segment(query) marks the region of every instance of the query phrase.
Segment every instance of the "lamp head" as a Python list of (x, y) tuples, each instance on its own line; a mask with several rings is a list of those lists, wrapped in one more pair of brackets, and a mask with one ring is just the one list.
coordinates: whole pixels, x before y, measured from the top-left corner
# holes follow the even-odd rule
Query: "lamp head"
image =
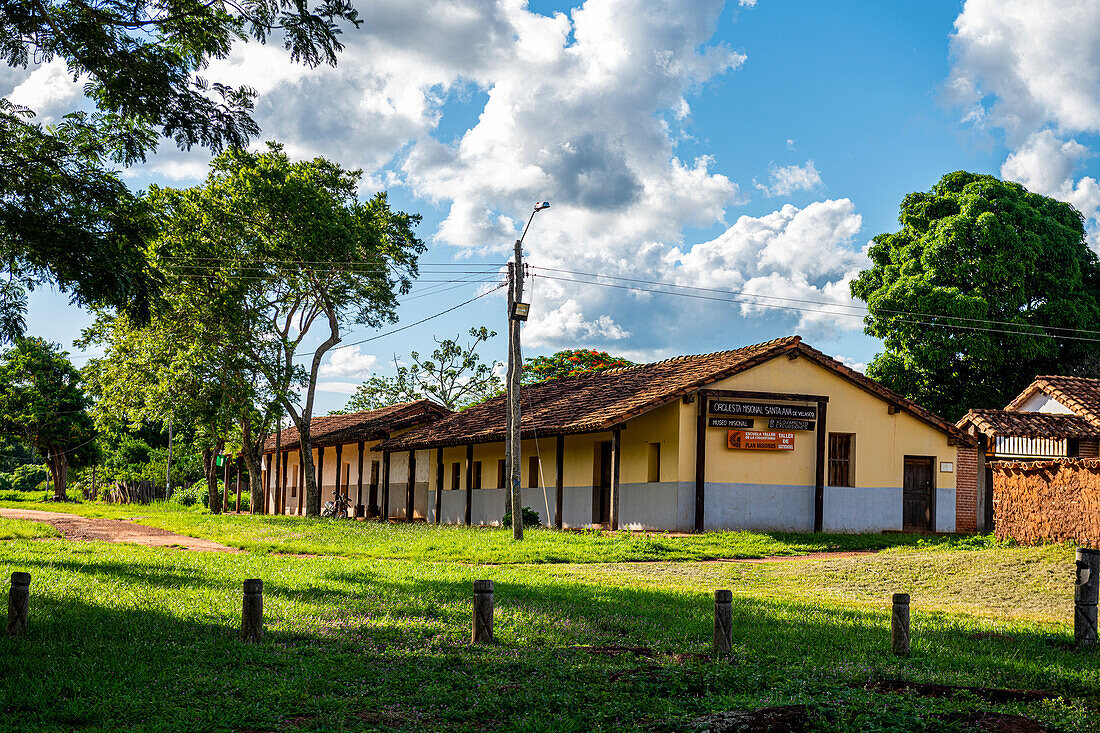
[(536, 202), (534, 207), (534, 211), (537, 212), (550, 207), (550, 204), (547, 200), (542, 202)]

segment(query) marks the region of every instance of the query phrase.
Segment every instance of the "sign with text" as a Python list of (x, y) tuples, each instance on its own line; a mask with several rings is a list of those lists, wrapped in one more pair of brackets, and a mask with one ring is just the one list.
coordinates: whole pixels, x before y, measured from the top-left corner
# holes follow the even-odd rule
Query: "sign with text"
[(773, 430), (814, 430), (815, 426), (815, 421), (782, 418), (768, 419), (768, 429)]
[(751, 418), (737, 418), (715, 417), (709, 417), (709, 427), (733, 429), (752, 429), (754, 426), (754, 420)]
[(758, 417), (814, 420), (817, 416), (816, 406), (805, 406), (718, 400), (710, 401), (711, 414), (732, 415), (741, 415)]
[(769, 450), (773, 451), (794, 450), (794, 433), (790, 433), (766, 431), (749, 431), (729, 430), (727, 438), (727, 445), (729, 449), (754, 450)]

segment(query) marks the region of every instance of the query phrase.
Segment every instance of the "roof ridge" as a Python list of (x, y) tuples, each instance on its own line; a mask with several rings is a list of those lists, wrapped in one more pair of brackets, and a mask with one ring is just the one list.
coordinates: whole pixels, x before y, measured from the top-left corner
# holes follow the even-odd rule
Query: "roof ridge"
[(623, 373), (627, 371), (648, 367), (683, 362), (701, 358), (737, 353), (752, 349), (758, 349), (764, 347), (771, 347), (783, 343), (800, 343), (802, 338), (798, 335), (789, 335), (754, 344), (749, 344), (736, 348), (696, 354), (679, 355), (656, 361), (632, 365), (628, 367), (619, 367), (612, 369), (602, 370), (597, 373), (606, 374)]

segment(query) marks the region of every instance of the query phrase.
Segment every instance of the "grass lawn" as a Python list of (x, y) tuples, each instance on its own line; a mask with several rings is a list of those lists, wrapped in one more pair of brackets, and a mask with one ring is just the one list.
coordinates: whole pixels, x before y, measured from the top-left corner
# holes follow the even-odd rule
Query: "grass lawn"
[[(768, 564), (679, 562), (495, 565), (356, 557), (290, 557), (258, 552), (232, 555), (98, 543), (19, 539), (0, 542), (0, 593), (16, 569), (32, 573), (30, 636), (19, 640), (0, 639), (0, 730), (327, 731), (373, 730), (702, 731), (709, 714), (784, 705), (804, 705), (805, 731), (967, 731), (979, 713), (1026, 714), (1053, 731), (1095, 733), (1100, 717), (1100, 655), (1071, 652), (1072, 551), (1066, 547), (969, 549), (898, 547), (868, 558), (805, 558)], [(1047, 690), (1058, 696), (1046, 701), (990, 702), (975, 694), (939, 698), (864, 689), (868, 682), (896, 678), (920, 682)], [(496, 582), (496, 645), (470, 648), (471, 580), (484, 577)], [(715, 587), (734, 590), (734, 655), (717, 663), (698, 657), (709, 650)], [(265, 638), (256, 646), (237, 643), (243, 579), (264, 579)], [(889, 655), (889, 594), (899, 589), (913, 593), (913, 654), (904, 660)], [(444, 548), (449, 553), (477, 532), (451, 534)], [(638, 652), (594, 652), (585, 645), (638, 648)]]
[(21, 539), (28, 539), (44, 537), (59, 537), (59, 532), (50, 526), (36, 522), (11, 519), (0, 517), (0, 540)]
[(991, 544), (989, 538), (966, 539), (900, 534), (817, 534), (733, 532), (714, 532), (697, 535), (622, 532), (613, 534), (598, 531), (566, 532), (527, 530), (524, 542), (516, 546), (508, 529), (463, 526), (365, 522), (311, 518), (210, 514), (200, 508), (188, 509), (167, 501), (142, 506), (93, 503), (59, 503), (3, 500), (0, 496), (0, 506), (76, 513), (84, 516), (131, 520), (148, 525), (250, 551), (468, 563), (590, 563), (667, 560), (672, 561), (755, 558), (800, 555), (824, 551), (875, 550), (898, 546), (966, 547)]

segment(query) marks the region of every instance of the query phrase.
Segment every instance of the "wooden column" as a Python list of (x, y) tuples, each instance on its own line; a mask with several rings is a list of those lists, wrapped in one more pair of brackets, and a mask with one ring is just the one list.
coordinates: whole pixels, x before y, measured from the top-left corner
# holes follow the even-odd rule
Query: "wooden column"
[(372, 465), (371, 475), (372, 479), (369, 489), (367, 512), (367, 517), (376, 517), (380, 516), (379, 498), (378, 494), (381, 475), (376, 476)]
[(280, 459), (281, 463), (279, 471), (280, 478), (279, 481), (279, 489), (277, 495), (276, 515), (283, 516), (285, 513), (285, 508), (286, 492), (288, 480), (288, 471), (289, 451), (284, 451), (280, 453)]
[(382, 503), (380, 517), (383, 521), (387, 521), (389, 517), (390, 472), (390, 453), (384, 450), (382, 464)]
[(817, 409), (816, 452), (816, 472), (814, 502), (814, 531), (820, 533), (823, 529), (824, 489), (826, 479), (827, 457), (827, 402), (818, 402)]
[(696, 446), (695, 495), (694, 530), (698, 532), (704, 532), (705, 488), (706, 442), (706, 427), (708, 404), (709, 399), (705, 396), (699, 396), (697, 400), (698, 408)]
[(335, 445), (336, 459), (335, 495), (341, 494), (341, 488), (343, 488), (345, 494), (347, 491), (347, 487), (342, 484), (343, 465), (342, 464), (342, 444)]
[(442, 504), (442, 499), (445, 475), (444, 471), (443, 448), (439, 446), (436, 453), (436, 484), (435, 511), (436, 525), (441, 524)]
[(556, 439), (556, 479), (555, 483), (556, 503), (554, 521), (554, 525), (556, 529), (561, 530), (563, 526), (563, 505), (564, 483), (564, 449), (565, 435), (558, 435)]
[(611, 500), (610, 517), (612, 530), (618, 530), (620, 521), (620, 474), (621, 452), (621, 429), (617, 428), (612, 430), (612, 439), (611, 443), (612, 457)]
[(464, 522), (467, 527), (472, 523), (472, 510), (473, 448), (473, 444), (467, 445), (465, 464), (465, 499)]
[(405, 521), (410, 523), (413, 519), (416, 470), (416, 451), (413, 449), (409, 451), (408, 460), (408, 482), (406, 494), (406, 510)]
[(362, 495), (363, 481), (364, 447), (364, 441), (359, 441), (357, 445), (358, 453), (358, 469), (356, 505), (353, 513), (355, 517), (365, 517), (365, 509), (363, 505), (363, 499)]
[[(267, 514), (268, 498), (270, 495), (272, 506), (274, 499), (274, 486), (273, 484), (276, 473), (272, 464), (276, 455), (272, 454), (271, 458), (267, 458), (264, 473), (263, 491), (264, 501), (264, 506), (261, 513)], [(256, 507), (250, 505), (250, 513), (256, 514)]]
[[(324, 501), (323, 474), (324, 476), (324, 459), (325, 447), (317, 447), (316, 477), (316, 482), (318, 494), (318, 501), (319, 505), (323, 505)], [(307, 514), (311, 509), (307, 502)]]
[(230, 471), (231, 455), (227, 453), (225, 456), (225, 464), (224, 477), (223, 494), (220, 510), (223, 514), (227, 511), (229, 494), (229, 477)]
[(298, 503), (297, 514), (300, 517), (303, 513), (305, 488), (304, 477), (304, 463), (302, 459), (301, 451), (299, 451)]
[(243, 455), (239, 455), (237, 460), (236, 481), (236, 501), (235, 512), (239, 514), (240, 510), (242, 486), (243, 458)]

